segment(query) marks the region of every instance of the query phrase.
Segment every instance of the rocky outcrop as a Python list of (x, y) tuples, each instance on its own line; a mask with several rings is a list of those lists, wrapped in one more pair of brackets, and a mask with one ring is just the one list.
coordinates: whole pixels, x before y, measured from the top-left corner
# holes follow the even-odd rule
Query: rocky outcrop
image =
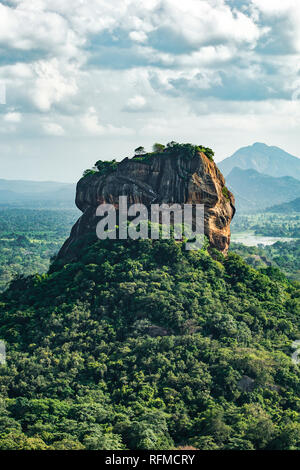
[(95, 234), (95, 228), (99, 219), (96, 215), (96, 209), (100, 203), (108, 203), (117, 206), (120, 196), (125, 194), (128, 198), (128, 204), (141, 203), (148, 206), (153, 203), (205, 204), (205, 234), (208, 238), (211, 246), (226, 254), (230, 241), (230, 223), (235, 212), (233, 195), (226, 188), (224, 178), (214, 162), (201, 152), (196, 152), (192, 158), (186, 158), (186, 155), (169, 151), (160, 154), (150, 155), (144, 160), (139, 158), (125, 159), (119, 163), (116, 170), (109, 174), (103, 175), (96, 173), (85, 176), (77, 183), (76, 204), (83, 214), (72, 229), (70, 236), (61, 249), (58, 258), (73, 259), (79, 246), (87, 242), (88, 234)]

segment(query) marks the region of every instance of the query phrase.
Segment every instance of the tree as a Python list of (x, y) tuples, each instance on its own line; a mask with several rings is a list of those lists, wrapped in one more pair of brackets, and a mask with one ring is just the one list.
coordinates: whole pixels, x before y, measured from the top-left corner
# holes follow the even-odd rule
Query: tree
[(154, 143), (153, 146), (153, 152), (161, 153), (165, 149), (165, 145), (158, 143)]
[(172, 141), (168, 143), (167, 142), (167, 147), (170, 148), (172, 148), (180, 144), (176, 143), (178, 142)]
[(109, 161), (105, 161), (99, 160), (96, 162), (94, 167), (102, 174), (106, 174), (112, 171), (115, 171), (117, 167), (118, 164), (114, 158), (113, 160)]
[(146, 153), (145, 148), (141, 146), (138, 147), (134, 150), (136, 155), (145, 155)]
[(212, 149), (207, 147), (205, 147), (201, 145), (197, 146), (197, 148), (198, 152), (203, 152), (209, 160), (213, 161), (214, 153)]

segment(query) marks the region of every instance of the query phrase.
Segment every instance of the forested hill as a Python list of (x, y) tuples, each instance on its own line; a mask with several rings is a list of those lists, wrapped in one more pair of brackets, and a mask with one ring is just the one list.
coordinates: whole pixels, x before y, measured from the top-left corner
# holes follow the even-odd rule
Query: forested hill
[(269, 211), (267, 212), (272, 212), (286, 214), (296, 212), (300, 212), (300, 197), (297, 198), (289, 202), (278, 205), (273, 206), (267, 209)]
[(238, 256), (230, 253), (226, 259), (220, 253), (214, 252), (215, 261), (206, 251), (186, 251), (183, 244), (169, 240), (107, 241), (97, 242), (83, 251), (77, 262), (53, 269), (51, 274), (16, 279), (1, 297), (0, 336), (7, 346), (7, 364), (0, 366), (0, 449), (167, 449), (187, 445), (202, 449), (300, 449), (299, 397), (300, 387), (298, 366), (292, 363), (292, 342), (299, 337), (300, 285), (291, 283), (276, 269), (268, 268), (258, 271), (249, 266)]
[(226, 181), (229, 187), (236, 197), (236, 204), (238, 209), (245, 212), (250, 211), (262, 211), (271, 206), (280, 204), (294, 200), (300, 193), (300, 180), (294, 178), (289, 176), (277, 178), (259, 173), (254, 170), (244, 170), (235, 167), (227, 177)]

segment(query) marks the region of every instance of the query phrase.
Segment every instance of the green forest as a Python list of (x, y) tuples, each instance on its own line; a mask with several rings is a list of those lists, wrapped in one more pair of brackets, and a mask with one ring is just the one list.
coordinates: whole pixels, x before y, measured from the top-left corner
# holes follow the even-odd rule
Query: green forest
[(79, 253), (78, 259), (67, 265), (52, 264), (48, 273), (16, 277), (1, 297), (0, 338), (6, 342), (8, 361), (0, 366), (0, 449), (172, 449), (187, 445), (199, 449), (300, 449), (300, 386), (298, 366), (292, 362), (293, 342), (299, 338), (300, 283), (288, 280), (276, 267), (270, 266), (256, 269), (248, 264), (238, 254), (230, 252), (226, 259), (219, 252), (187, 251), (183, 243), (167, 240), (109, 241), (97, 241)]
[(151, 465), (202, 465), (202, 456), (242, 458), (243, 464), (265, 455), (296, 456), (300, 448), (300, 15), (300, 0), (148, 0), (61, 0), (0, 0), (0, 453), (7, 457), (43, 458), (98, 457), (101, 464), (144, 470)]
[(266, 246), (260, 245), (258, 247), (254, 246), (246, 246), (240, 243), (231, 243), (230, 250), (242, 256), (248, 264), (256, 268), (270, 266), (278, 267), (288, 278), (300, 281), (300, 239), (289, 242), (279, 241), (271, 245)]
[(49, 267), (50, 258), (56, 254), (69, 234), (71, 228), (80, 213), (77, 209), (51, 210), (43, 209), (33, 209), (10, 207), (9, 206), (0, 208), (0, 292), (4, 290), (15, 276), (46, 272)]
[(273, 237), (278, 237), (299, 238), (300, 230), (300, 215), (295, 213), (294, 214), (287, 211), (285, 213), (279, 214), (264, 212), (265, 213), (247, 214), (237, 214), (232, 221), (231, 228), (233, 232), (251, 232), (258, 235)]

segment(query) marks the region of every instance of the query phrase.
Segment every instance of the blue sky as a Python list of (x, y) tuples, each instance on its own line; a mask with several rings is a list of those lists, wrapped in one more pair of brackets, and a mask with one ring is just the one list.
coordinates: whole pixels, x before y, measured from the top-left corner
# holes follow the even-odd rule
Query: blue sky
[(91, 167), (96, 160), (131, 156), (134, 148), (141, 144), (150, 150), (154, 141), (165, 143), (171, 140), (205, 145), (214, 148), (217, 162), (231, 154), (238, 148), (259, 141), (278, 146), (300, 157), (300, 0), (145, 0), (0, 0), (0, 87), (6, 87), (6, 104), (0, 104), (0, 178), (77, 181), (85, 168)]

